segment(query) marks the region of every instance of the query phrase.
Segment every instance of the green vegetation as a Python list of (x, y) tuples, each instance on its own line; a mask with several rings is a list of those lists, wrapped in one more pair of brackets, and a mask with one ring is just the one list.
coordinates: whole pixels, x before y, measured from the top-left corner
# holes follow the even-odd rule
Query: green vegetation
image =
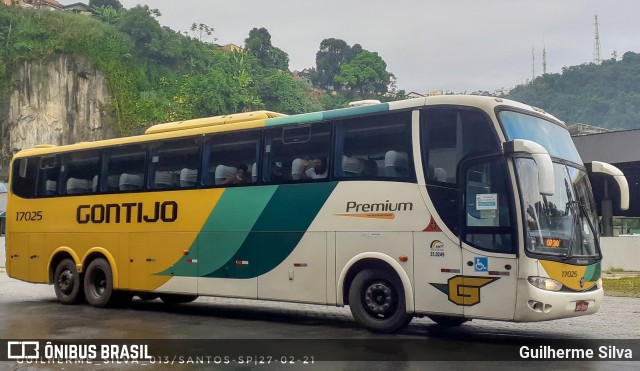
[(546, 74), (537, 78), (528, 84), (517, 86), (506, 97), (539, 107), (569, 123), (581, 123), (613, 129), (631, 129), (640, 127), (640, 54), (628, 52), (618, 61), (613, 59), (604, 61), (601, 65), (587, 64), (563, 68), (561, 74)]
[[(349, 58), (344, 70), (338, 68), (331, 79), (339, 72), (346, 88), (338, 94), (329, 94), (325, 90), (312, 87), (308, 82), (293, 77), (288, 68), (289, 58), (286, 52), (272, 45), (270, 33), (264, 28), (250, 30), (244, 46), (246, 53), (224, 52), (214, 43), (214, 28), (204, 24), (193, 24), (189, 32), (180, 33), (161, 26), (157, 19), (159, 11), (143, 5), (124, 10), (117, 0), (91, 0), (90, 4), (94, 12), (94, 17), (0, 5), (0, 96), (13, 90), (11, 76), (22, 62), (35, 60), (46, 61), (60, 54), (70, 54), (87, 58), (105, 75), (113, 97), (112, 106), (118, 135), (125, 135), (140, 132), (151, 124), (261, 109), (267, 109), (289, 114), (345, 107), (348, 100), (365, 98), (385, 94), (392, 75), (386, 72), (386, 63), (375, 53), (364, 51), (359, 45), (352, 50), (364, 53), (358, 58)], [(359, 71), (367, 61), (375, 62), (375, 68)], [(393, 98), (376, 96), (387, 101)]]
[(606, 294), (612, 296), (617, 296), (636, 297), (640, 298), (640, 277), (630, 277), (626, 278), (604, 278), (603, 283), (604, 289)]

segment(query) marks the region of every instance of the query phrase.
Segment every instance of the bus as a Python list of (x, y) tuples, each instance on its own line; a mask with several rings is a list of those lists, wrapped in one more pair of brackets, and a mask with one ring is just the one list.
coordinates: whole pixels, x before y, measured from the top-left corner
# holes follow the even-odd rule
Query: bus
[[(265, 110), (155, 125), (137, 136), (60, 146), (42, 145), (17, 152), (12, 159), (7, 218), (7, 272), (10, 277), (34, 283), (52, 284), (58, 301), (73, 305), (83, 299), (94, 307), (128, 304), (134, 295), (143, 300), (159, 299), (168, 303), (187, 303), (202, 295), (340, 306), (348, 305), (356, 321), (370, 331), (390, 333), (404, 328), (413, 318), (427, 316), (441, 325), (458, 325), (475, 318), (521, 322), (548, 320), (596, 313), (603, 299), (597, 213), (587, 171), (563, 122), (539, 109), (497, 97), (435, 96), (289, 116)], [(593, 162), (591, 171), (610, 175), (620, 187), (622, 209), (628, 206), (628, 186), (622, 172), (609, 164)]]

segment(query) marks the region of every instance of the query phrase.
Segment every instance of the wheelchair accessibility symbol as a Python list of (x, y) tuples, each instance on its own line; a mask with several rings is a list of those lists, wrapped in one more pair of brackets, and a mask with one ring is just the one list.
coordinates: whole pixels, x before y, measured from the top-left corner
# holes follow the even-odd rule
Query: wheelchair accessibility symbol
[(488, 272), (488, 258), (486, 257), (474, 257), (474, 270), (477, 272)]

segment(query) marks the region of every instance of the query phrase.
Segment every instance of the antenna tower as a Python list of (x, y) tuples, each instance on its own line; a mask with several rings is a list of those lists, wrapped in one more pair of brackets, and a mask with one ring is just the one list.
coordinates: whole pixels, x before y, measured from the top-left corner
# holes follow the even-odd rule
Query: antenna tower
[(593, 62), (594, 64), (599, 65), (601, 64), (602, 60), (601, 48), (599, 34), (599, 30), (598, 15), (595, 15), (595, 30), (594, 41)]
[(535, 78), (535, 50), (532, 44), (532, 81), (531, 79), (532, 83)]

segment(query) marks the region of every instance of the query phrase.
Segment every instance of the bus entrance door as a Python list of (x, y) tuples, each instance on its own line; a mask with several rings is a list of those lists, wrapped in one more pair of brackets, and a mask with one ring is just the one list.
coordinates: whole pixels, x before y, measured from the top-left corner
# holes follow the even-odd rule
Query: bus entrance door
[(504, 319), (509, 320), (514, 318), (517, 277), (516, 237), (513, 216), (512, 202), (509, 193), (505, 161), (499, 157), (469, 161), (464, 166), (463, 211), (461, 240), (463, 273), (461, 284), (456, 291), (463, 306), (465, 315), (470, 317)]

